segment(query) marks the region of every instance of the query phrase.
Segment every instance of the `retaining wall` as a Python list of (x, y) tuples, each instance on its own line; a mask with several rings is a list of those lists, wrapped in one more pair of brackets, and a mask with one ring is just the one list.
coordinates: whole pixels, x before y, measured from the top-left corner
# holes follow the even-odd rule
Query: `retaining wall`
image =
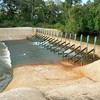
[(24, 39), (28, 36), (30, 36), (30, 37), (34, 35), (34, 29), (30, 27), (17, 27), (13, 28), (0, 28), (0, 41), (11, 40), (17, 40)]
[[(71, 40), (67, 39), (68, 38), (64, 39), (66, 38), (62, 38), (63, 43), (65, 40), (67, 44), (68, 42), (69, 44), (69, 40), (70, 42), (70, 46), (74, 44), (75, 44), (75, 48), (76, 48), (81, 45), (81, 49), (85, 49), (83, 48), (87, 47), (87, 43), (74, 40), (70, 39)], [(95, 52), (95, 53), (99, 58), (100, 56), (100, 45), (96, 45)], [(88, 51), (92, 50), (94, 47), (94, 45), (89, 43), (88, 46)], [(61, 37), (53, 36), (54, 37), (50, 36), (53, 38), (61, 40)], [(40, 32), (39, 34), (41, 34)], [(47, 34), (46, 36), (48, 36)]]
[[(0, 41), (11, 40), (15, 40), (26, 39), (26, 37), (30, 37), (34, 35), (35, 33), (36, 35), (36, 28), (28, 27), (16, 27), (14, 28), (0, 28)], [(99, 58), (100, 56), (100, 45), (96, 45), (95, 55), (96, 54)], [(71, 40), (70, 44), (71, 42), (71, 45), (75, 43), (75, 47), (79, 46), (80, 44), (80, 42), (78, 41)], [(94, 45), (92, 44), (88, 44), (88, 50), (89, 52), (92, 48), (93, 50)], [(83, 41), (81, 47), (82, 49), (86, 47), (87, 44), (84, 42)], [(52, 31), (56, 31), (57, 34), (57, 30), (53, 29), (52, 30)], [(66, 41), (67, 42), (69, 42), (68, 38)], [(65, 41), (64, 37), (62, 40)], [(56, 38), (58, 37), (53, 37)]]
[[(96, 45), (95, 52), (95, 53), (99, 58), (100, 56), (100, 45)], [(70, 44), (71, 42), (71, 46), (73, 44), (75, 44), (75, 47), (78, 47), (80, 44), (80, 42), (78, 41), (71, 40)], [(88, 51), (92, 50), (94, 47), (94, 45), (92, 44), (88, 44)], [(82, 41), (81, 48), (82, 49), (84, 49), (87, 45), (87, 43), (83, 42)]]

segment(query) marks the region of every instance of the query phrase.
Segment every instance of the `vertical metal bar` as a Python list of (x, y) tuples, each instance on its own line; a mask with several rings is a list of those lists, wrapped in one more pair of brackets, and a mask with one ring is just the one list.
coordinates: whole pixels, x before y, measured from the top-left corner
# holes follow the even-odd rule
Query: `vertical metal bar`
[(42, 31), (42, 33), (44, 36), (43, 32), (43, 28)]
[(65, 33), (65, 37), (66, 39), (68, 34), (66, 33)]
[(71, 42), (72, 34), (70, 32), (69, 43)]
[(44, 34), (44, 29), (42, 29), (42, 33)]
[(65, 38), (66, 40), (67, 33), (65, 33)]
[(45, 28), (43, 31), (45, 35)]
[(51, 39), (52, 37), (52, 29), (51, 31)]
[[(82, 46), (83, 35), (81, 33), (80, 40), (80, 51)], [(74, 59), (75, 61), (76, 56)], [(81, 62), (82, 64), (82, 59)]]
[(41, 29), (41, 33), (44, 33), (42, 31), (44, 30)]
[(80, 40), (80, 51), (81, 49), (83, 37), (83, 35), (81, 33)]
[(46, 29), (46, 34), (47, 36), (47, 32), (48, 32)]
[(60, 36), (60, 31), (59, 33), (59, 38)]
[(65, 40), (67, 44), (67, 41), (68, 33), (65, 33)]
[(95, 52), (97, 39), (97, 36), (95, 36), (94, 41), (94, 46), (93, 57), (93, 61), (95, 58)]
[(90, 38), (88, 34), (87, 39), (87, 45), (86, 54), (88, 52), (88, 48), (89, 38)]
[(46, 34), (46, 29), (44, 30), (45, 32), (45, 36)]
[(65, 34), (65, 37), (64, 38), (66, 42), (66, 32)]
[(51, 29), (50, 32), (50, 36), (51, 38), (52, 31)]
[(50, 36), (50, 29), (49, 31), (49, 38)]
[(52, 32), (52, 39), (53, 37), (53, 30)]
[(80, 42), (82, 42), (83, 37), (82, 33), (80, 37)]
[(40, 29), (40, 33), (42, 34), (42, 29)]
[(47, 29), (47, 34), (49, 37), (49, 33)]
[(55, 32), (53, 30), (53, 38), (55, 38)]
[(50, 37), (52, 37), (52, 30), (51, 29), (50, 34), (51, 32)]
[(60, 31), (58, 34), (58, 38), (60, 38)]
[(44, 31), (44, 33), (46, 36), (45, 32), (45, 28)]
[(76, 42), (77, 35), (78, 34), (74, 34), (74, 39)]
[(59, 32), (57, 30), (57, 37), (59, 40)]
[(37, 29), (35, 27), (35, 35), (37, 35)]
[[(74, 43), (75, 41), (76, 43), (77, 34), (74, 34)], [(75, 43), (74, 44), (74, 50), (75, 48)]]
[(61, 35), (61, 43), (62, 41), (62, 31), (60, 35)]
[(54, 30), (55, 34), (55, 40), (56, 38), (56, 32)]
[(40, 29), (40, 34), (43, 35), (42, 33), (42, 29)]
[(51, 39), (52, 37), (52, 29), (51, 31)]

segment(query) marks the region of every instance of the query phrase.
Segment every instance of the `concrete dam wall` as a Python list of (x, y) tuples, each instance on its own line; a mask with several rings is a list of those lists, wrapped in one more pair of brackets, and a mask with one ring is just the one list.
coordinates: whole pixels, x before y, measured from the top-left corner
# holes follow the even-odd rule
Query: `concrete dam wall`
[(16, 27), (14, 28), (0, 28), (0, 41), (11, 40), (16, 40), (25, 39), (28, 35), (30, 37), (34, 35), (34, 29), (30, 27)]
[[(80, 97), (84, 96), (83, 100), (84, 99), (86, 99), (86, 96), (90, 96), (89, 99), (98, 100), (99, 100), (100, 94), (100, 66), (100, 60), (91, 63), (91, 64), (79, 67), (72, 68), (73, 67), (74, 67), (73, 65), (69, 67), (68, 68), (68, 69), (65, 69), (65, 66), (59, 65), (55, 64), (57, 65), (28, 65), (18, 66), (18, 68), (14, 68), (13, 72), (13, 79), (6, 89), (5, 90), (7, 91), (11, 89), (23, 87), (24, 86), (25, 88), (28, 87), (32, 88), (37, 85), (37, 87), (36, 88), (41, 90), (44, 93), (44, 91), (48, 91), (46, 93), (49, 98), (50, 96), (49, 92), (50, 94), (54, 96), (54, 98), (57, 96), (58, 97), (57, 100), (59, 99), (59, 95), (63, 94), (62, 95), (62, 98), (69, 99), (68, 98), (68, 96), (70, 96), (74, 94), (74, 98), (76, 95), (77, 97), (82, 96)], [(36, 32), (35, 28), (27, 27), (25, 28), (4, 28), (0, 29), (0, 41), (11, 40), (15, 40), (26, 39), (27, 36), (30, 37), (35, 35), (36, 33)], [(7, 98), (11, 99), (12, 97), (11, 93), (9, 94), (6, 91), (5, 93), (9, 95), (7, 95), (3, 94), (3, 97), (1, 93), (0, 95), (0, 99)], [(100, 58), (100, 45), (97, 45), (96, 48), (95, 54), (99, 56)], [(15, 100), (17, 94), (20, 93), (22, 94), (19, 94), (26, 98), (28, 97), (21, 95), (24, 94), (19, 88), (19, 91), (12, 95)], [(77, 41), (71, 40), (71, 45), (75, 43), (75, 47), (79, 46), (81, 42)], [(91, 44), (87, 44), (89, 45), (88, 48), (90, 51), (94, 46)], [(82, 47), (83, 49), (86, 45), (86, 43), (82, 42)], [(90, 98), (91, 96), (98, 97), (98, 99), (94, 98)], [(67, 92), (70, 94), (67, 94), (66, 98), (65, 97), (65, 96)], [(61, 41), (65, 41), (64, 37)], [(66, 42), (69, 42), (68, 38)], [(41, 88), (39, 87), (40, 85), (41, 83)], [(31, 94), (33, 95), (33, 91)], [(57, 36), (53, 37), (56, 38), (56, 37)], [(68, 79), (72, 78), (71, 79), (71, 80)], [(69, 81), (69, 83), (66, 82)], [(44, 84), (48, 83), (47, 84), (47, 85)], [(79, 100), (81, 99), (79, 98), (78, 98)], [(27, 89), (26, 92), (27, 94)], [(55, 96), (54, 93), (56, 94)], [(71, 69), (69, 69), (70, 67)], [(59, 85), (58, 83), (59, 81)], [(52, 84), (52, 88), (51, 86)], [(15, 99), (14, 97), (15, 95)], [(41, 35), (41, 32), (40, 33)], [(59, 39), (60, 41), (60, 38)], [(48, 84), (49, 83), (51, 84)], [(53, 90), (54, 89), (56, 90)], [(6, 97), (7, 96), (9, 97)], [(57, 94), (58, 93), (58, 95)]]
[[(26, 37), (30, 37), (36, 34), (36, 28), (28, 27), (16, 27), (14, 28), (0, 28), (0, 41), (13, 40), (17, 40), (26, 39)], [(96, 45), (95, 53), (99, 58), (100, 56), (100, 45)], [(71, 45), (74, 44), (75, 44), (75, 48), (76, 47), (80, 45), (80, 42), (78, 41), (71, 40)], [(92, 48), (93, 50), (94, 45), (92, 44), (88, 44), (88, 50), (89, 52)], [(45, 30), (53, 31), (57, 33), (58, 31), (59, 30), (53, 29), (48, 29), (42, 28)], [(87, 44), (84, 42), (83, 41), (81, 47), (82, 49), (86, 47)], [(68, 38), (66, 42), (69, 42)], [(56, 36), (53, 38), (58, 38)], [(65, 39), (61, 39), (64, 41), (65, 41)]]

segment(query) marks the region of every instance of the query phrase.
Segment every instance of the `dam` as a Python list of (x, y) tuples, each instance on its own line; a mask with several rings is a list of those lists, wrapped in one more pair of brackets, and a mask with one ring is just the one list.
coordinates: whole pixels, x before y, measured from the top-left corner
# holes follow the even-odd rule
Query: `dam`
[[(96, 60), (100, 61), (99, 59), (100, 55), (100, 46), (98, 45), (88, 44), (81, 41), (80, 41), (76, 41), (76, 36), (72, 38), (71, 34), (67, 39), (67, 35), (65, 35), (61, 34), (61, 32), (55, 29), (35, 28), (28, 27), (26, 28), (4, 28), (0, 29), (0, 42), (1, 40), (0, 49), (0, 56), (4, 59), (0, 61), (4, 61), (0, 67), (0, 71), (3, 72), (3, 71), (6, 73), (1, 73), (0, 80), (1, 78), (0, 85), (0, 91), (7, 91), (14, 88), (18, 88), (23, 86), (28, 87), (26, 86), (39, 88), (40, 90), (44, 87), (55, 86), (58, 84), (64, 84), (69, 80), (78, 79), (83, 77), (83, 74), (78, 74), (72, 70), (74, 69), (72, 68), (76, 68), (80, 66), (77, 62), (75, 66), (75, 61), (82, 57), (85, 57), (78, 61), (87, 66), (86, 64), (89, 63), (94, 62)], [(86, 63), (85, 64), (86, 60), (83, 60), (89, 55), (84, 55), (89, 52), (93, 55), (89, 57), (92, 58), (95, 56), (96, 59), (91, 60)], [(99, 78), (95, 77), (97, 78), (88, 75), (89, 78), (94, 80), (99, 82)], [(13, 81), (12, 79), (13, 77), (13, 72), (15, 69), (14, 77), (16, 77)], [(79, 47), (79, 49), (81, 45), (81, 49), (77, 50), (75, 53), (75, 49)], [(85, 71), (84, 73), (86, 76), (88, 72)], [(17, 74), (18, 72), (20, 76), (16, 76)], [(12, 82), (8, 85), (8, 83), (12, 80)], [(26, 83), (25, 78), (27, 78), (27, 82)], [(95, 52), (90, 50), (94, 50), (95, 47)], [(26, 72), (26, 75), (22, 74)], [(82, 39), (82, 35), (80, 39), (81, 40)], [(93, 56), (94, 52), (96, 54)], [(76, 59), (72, 59), (74, 58), (74, 55)], [(83, 49), (87, 47), (87, 49)], [(7, 62), (6, 66), (5, 62)], [(83, 51), (80, 53), (78, 52)], [(19, 68), (19, 69), (16, 68), (20, 67)], [(31, 76), (33, 75), (34, 77)]]

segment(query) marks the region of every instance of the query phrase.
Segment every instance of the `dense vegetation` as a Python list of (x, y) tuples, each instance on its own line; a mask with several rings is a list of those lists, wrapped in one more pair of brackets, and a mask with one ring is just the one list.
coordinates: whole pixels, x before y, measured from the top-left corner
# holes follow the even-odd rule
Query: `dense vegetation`
[(89, 0), (88, 1), (86, 4), (83, 4), (81, 0), (65, 0), (65, 2), (61, 2), (60, 0), (49, 0), (45, 2), (46, 1), (40, 0), (0, 0), (0, 27), (8, 27), (25, 26), (42, 27), (56, 28), (62, 30), (63, 32), (83, 34), (86, 35), (88, 34), (93, 35), (99, 35), (100, 37), (100, 0), (94, 0), (94, 2), (92, 2)]

